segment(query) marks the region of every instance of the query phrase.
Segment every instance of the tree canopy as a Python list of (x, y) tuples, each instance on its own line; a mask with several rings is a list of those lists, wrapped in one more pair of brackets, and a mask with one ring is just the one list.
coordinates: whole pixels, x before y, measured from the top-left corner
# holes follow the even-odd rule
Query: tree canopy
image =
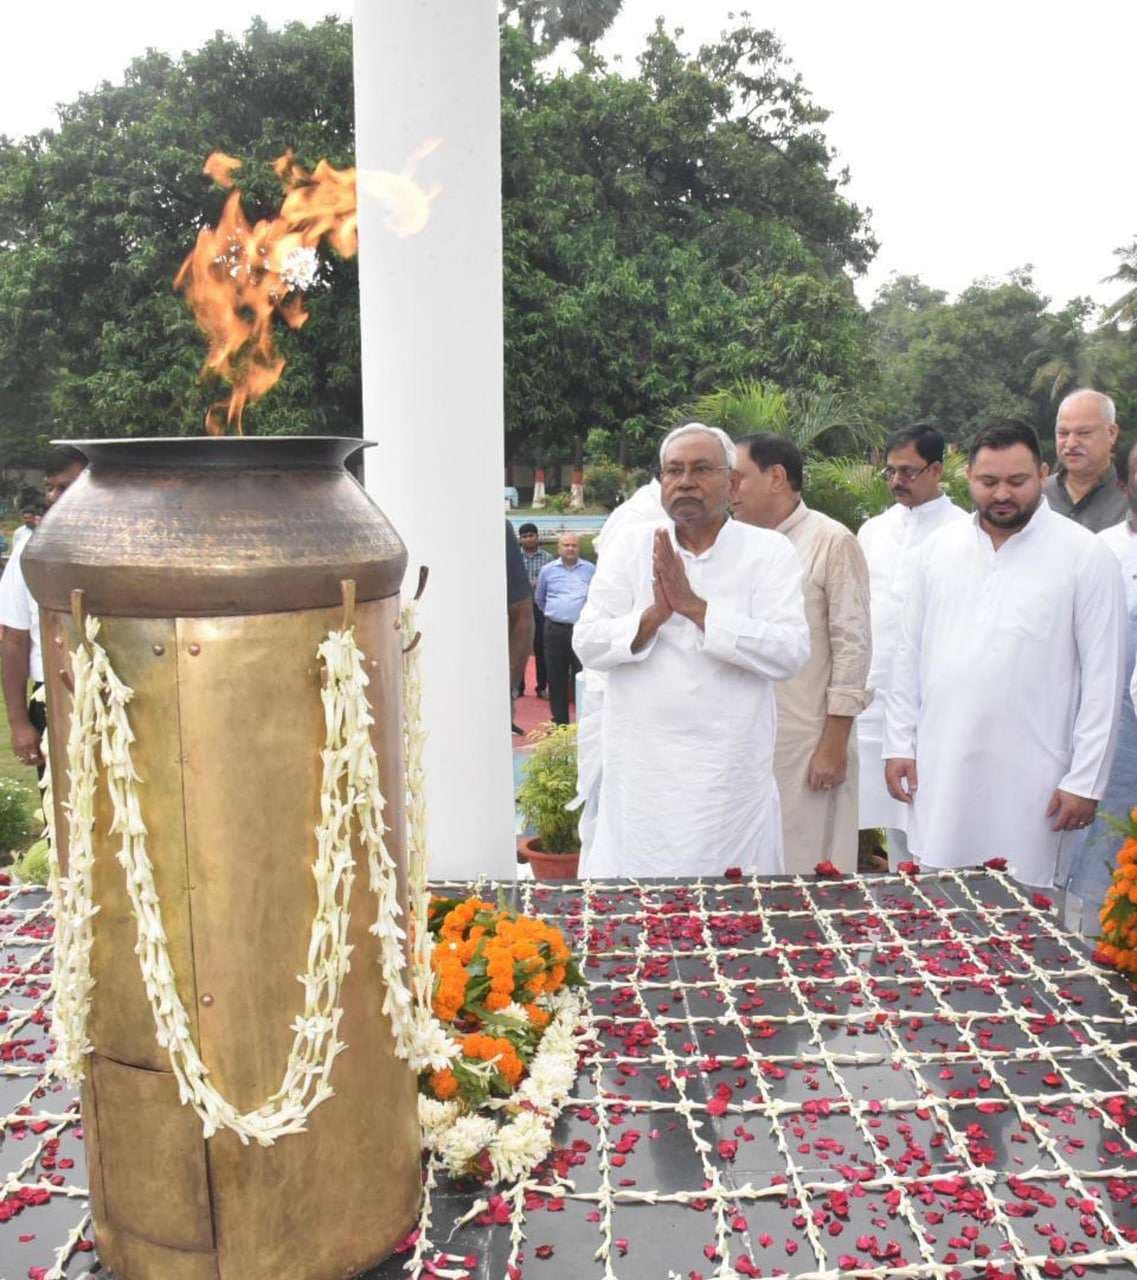
[[(245, 160), (241, 181), (250, 218), (265, 216), (279, 206), (280, 186), (268, 163), (291, 146), (301, 161), (352, 164), (354, 155), (353, 76), (350, 26), (332, 19), (309, 28), (297, 23), (273, 32), (258, 20), (240, 41), (218, 34), (199, 50), (174, 60), (153, 51), (132, 63), (121, 85), (104, 84), (62, 109), (59, 127), (22, 141), (0, 140), (0, 447), (7, 462), (33, 456), (52, 435), (194, 434), (218, 388), (199, 381), (204, 344), (171, 281), (201, 226), (217, 219), (225, 195), (201, 173), (205, 156), (217, 148)], [(301, 334), (281, 333), (280, 346), (288, 361), (288, 374), (251, 416), (259, 433), (360, 429), (358, 290), (355, 264), (329, 255), (323, 265), (324, 284), (309, 294), (311, 316)]]
[(869, 313), (880, 376), (878, 391), (880, 420), (890, 428), (921, 420), (935, 421), (952, 440), (964, 441), (992, 416), (1015, 416), (1032, 424), (1044, 441), (1052, 441), (1057, 406), (1064, 395), (1082, 385), (1107, 391), (1117, 401), (1120, 421), (1132, 423), (1137, 412), (1137, 346), (1087, 298), (1076, 298), (1056, 310), (1035, 285), (1029, 268), (1022, 268), (1002, 279), (977, 281), (952, 301), (914, 276), (897, 276), (879, 292)]
[(640, 453), (647, 431), (678, 403), (737, 379), (770, 379), (787, 388), (862, 381), (869, 367), (868, 334), (848, 273), (863, 270), (875, 248), (863, 213), (844, 198), (822, 129), (826, 116), (787, 64), (776, 37), (744, 23), (692, 57), (660, 23), (648, 39), (636, 78), (620, 75), (586, 53), (577, 72), (554, 74), (540, 66), (540, 47), (521, 30), (505, 27), (502, 40), (503, 195), (506, 320), (506, 431), (510, 448), (538, 459), (568, 456), (573, 442), (600, 426)]
[[(503, 184), (506, 326), (506, 428), (510, 449), (537, 458), (567, 458), (592, 428), (604, 428), (633, 446), (679, 400), (741, 378), (771, 378), (787, 388), (857, 382), (868, 368), (867, 330), (847, 274), (862, 269), (875, 248), (862, 213), (843, 198), (822, 128), (826, 116), (787, 64), (775, 36), (744, 24), (693, 55), (660, 26), (649, 38), (634, 78), (612, 72), (586, 48), (620, 7), (614, 0), (530, 0), (509, 5), (502, 28)], [(0, 438), (8, 461), (54, 435), (194, 433), (219, 388), (199, 382), (202, 343), (171, 281), (202, 224), (215, 221), (224, 197), (200, 171), (204, 157), (217, 148), (246, 161), (240, 179), (251, 219), (271, 213), (280, 195), (268, 162), (291, 146), (299, 163), (351, 163), (353, 148), (351, 34), (348, 24), (332, 21), (271, 31), (259, 21), (239, 40), (220, 35), (177, 61), (153, 52), (134, 61), (121, 84), (104, 84), (63, 109), (59, 126), (24, 141), (0, 140)], [(358, 306), (355, 266), (328, 254), (305, 328), (279, 337), (288, 366), (283, 382), (249, 412), (247, 428), (260, 433), (360, 429)], [(541, 62), (551, 43), (581, 40), (579, 70), (556, 74)]]
[[(1103, 316), (1084, 298), (1053, 307), (1024, 267), (1002, 279), (978, 281), (954, 299), (914, 276), (895, 276), (866, 310), (852, 288), (877, 250), (865, 212), (850, 202), (825, 133), (826, 118), (774, 35), (741, 18), (717, 40), (696, 50), (658, 23), (631, 74), (605, 64), (594, 43), (620, 9), (620, 0), (502, 0), (501, 55), (506, 455), (539, 463), (605, 455), (633, 464), (651, 455), (657, 430), (701, 398), (725, 411), (761, 389), (766, 409), (780, 396), (792, 432), (818, 437), (820, 450), (859, 452), (885, 428), (931, 418), (960, 440), (995, 413), (1025, 417), (1048, 437), (1060, 395), (1078, 385), (1097, 385), (1115, 396), (1123, 423), (1137, 418), (1137, 241), (1118, 250), (1119, 301)], [(177, 60), (153, 51), (134, 61), (119, 84), (102, 84), (61, 109), (59, 126), (24, 140), (0, 138), (0, 464), (31, 463), (51, 436), (194, 433), (222, 389), (199, 378), (205, 346), (171, 281), (201, 227), (218, 217), (225, 195), (201, 172), (205, 155), (219, 149), (245, 161), (239, 180), (251, 220), (276, 212), (281, 190), (269, 162), (291, 147), (299, 164), (354, 162), (351, 25), (330, 19), (273, 30), (256, 21), (240, 40), (220, 34)], [(259, 433), (361, 432), (357, 268), (330, 252), (322, 253), (319, 284), (308, 293), (308, 324), (276, 335), (288, 368), (281, 382), (246, 414), (246, 429)], [(557, 71), (547, 55), (556, 46), (576, 46), (576, 69)]]

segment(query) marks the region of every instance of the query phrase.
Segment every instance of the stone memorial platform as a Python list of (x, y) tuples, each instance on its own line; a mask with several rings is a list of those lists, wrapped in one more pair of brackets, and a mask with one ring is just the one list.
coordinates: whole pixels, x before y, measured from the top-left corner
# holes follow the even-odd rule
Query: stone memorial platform
[[(1129, 985), (1093, 963), (1083, 943), (1061, 929), (1050, 897), (1019, 888), (1004, 872), (982, 871), (832, 880), (786, 878), (510, 886), (506, 895), (565, 930), (589, 979), (591, 1012), (574, 1093), (557, 1127), (554, 1154), (526, 1183), (495, 1189), (457, 1183), (428, 1163), (424, 1215), (402, 1252), (371, 1274), (374, 1280), (406, 1274), (498, 1278), (784, 1276), (856, 1275), (934, 1280), (1137, 1277), (1137, 1012)], [(73, 1093), (50, 1076), (51, 913), (44, 892), (0, 888), (0, 1275), (7, 1280), (73, 1280), (102, 1272), (89, 1242), (81, 1126)], [(451, 897), (471, 887), (447, 882), (436, 888)]]

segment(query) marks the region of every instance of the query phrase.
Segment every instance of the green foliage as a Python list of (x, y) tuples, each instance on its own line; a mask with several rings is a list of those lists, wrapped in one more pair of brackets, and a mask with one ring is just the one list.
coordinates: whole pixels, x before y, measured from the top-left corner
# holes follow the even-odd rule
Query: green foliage
[(1038, 348), (1027, 356), (1027, 363), (1033, 367), (1029, 388), (1030, 392), (1044, 394), (1051, 405), (1056, 408), (1063, 395), (1079, 387), (1098, 387), (1101, 361), (1104, 353), (1104, 343), (1101, 335), (1086, 331), (1086, 323), (1097, 308), (1089, 298), (1076, 298), (1058, 313), (1046, 315), (1036, 334)]
[(19, 880), (27, 884), (46, 886), (49, 882), (48, 841), (44, 838), (32, 845), (19, 857), (13, 862), (12, 871)]
[(618, 505), (626, 484), (624, 470), (614, 462), (606, 461), (599, 461), (584, 469), (583, 480), (586, 499), (589, 503), (601, 506), (609, 512)]
[(702, 422), (720, 427), (734, 437), (758, 433), (774, 433), (789, 437), (806, 453), (829, 446), (848, 451), (866, 450), (881, 442), (882, 434), (878, 428), (867, 423), (850, 398), (826, 383), (817, 389), (796, 389), (788, 393), (771, 383), (744, 380), (729, 388), (709, 393), (695, 401), (689, 415)]
[(546, 53), (565, 41), (572, 41), (589, 47), (606, 31), (621, 9), (623, 0), (503, 0), (499, 21), (513, 23)]
[(928, 289), (916, 277), (900, 276), (880, 290), (869, 315), (878, 340), (885, 425), (890, 429), (927, 419), (936, 423), (951, 440), (965, 441), (994, 416), (1015, 416), (1030, 422), (1043, 436), (1051, 434), (1053, 412), (1047, 396), (1031, 391), (1032, 375), (1040, 362), (1039, 334), (1045, 330), (1048, 299), (1036, 290), (1028, 268), (1011, 273), (1005, 280), (977, 281), (951, 303), (942, 292)]
[[(587, 50), (572, 74), (553, 73), (541, 61), (551, 45), (567, 40), (589, 45), (619, 9), (618, 0), (507, 0), (501, 36), (507, 432), (509, 453), (540, 461), (571, 457), (597, 423), (607, 423), (602, 455), (623, 464), (647, 460), (666, 411), (702, 390), (754, 377), (792, 388), (860, 387), (873, 379), (867, 327), (847, 274), (862, 271), (875, 249), (862, 212), (844, 198), (823, 128), (826, 117), (787, 63), (776, 37), (741, 20), (717, 41), (693, 53), (660, 26), (649, 37), (635, 78), (614, 73)], [(22, 141), (0, 140), (0, 457), (31, 463), (53, 435), (196, 434), (204, 409), (225, 389), (199, 381), (204, 345), (171, 281), (202, 223), (216, 221), (225, 195), (200, 173), (204, 157), (216, 148), (244, 159), (241, 180), (250, 219), (274, 212), (280, 191), (267, 162), (292, 146), (300, 163), (351, 164), (353, 151), (351, 27), (333, 19), (271, 31), (258, 20), (241, 40), (220, 35), (177, 60), (153, 51), (134, 61), (121, 84), (105, 84), (61, 109), (59, 127)], [(361, 430), (356, 264), (326, 255), (306, 326), (278, 337), (288, 368), (279, 385), (247, 414), (247, 429), (257, 434)]]
[[(31, 461), (51, 436), (197, 434), (204, 410), (225, 388), (198, 380), (205, 347), (182, 300), (172, 292), (171, 281), (204, 222), (216, 222), (226, 195), (202, 174), (203, 159), (216, 148), (241, 158), (246, 211), (252, 220), (276, 212), (281, 188), (267, 163), (291, 146), (304, 165), (326, 156), (336, 166), (354, 163), (351, 26), (330, 18), (310, 28), (295, 23), (273, 32), (257, 19), (240, 41), (219, 33), (200, 49), (175, 60), (153, 50), (133, 62), (121, 84), (104, 84), (61, 109), (59, 127), (22, 141), (0, 140), (0, 454), (6, 462)], [(277, 389), (247, 414), (246, 430), (266, 434), (361, 432), (357, 274), (355, 264), (326, 255), (323, 285), (309, 295), (311, 317), (301, 331), (280, 334), (288, 369)]]
[(615, 433), (605, 428), (595, 427), (588, 431), (585, 441), (584, 450), (586, 457), (591, 461), (595, 462), (610, 461), (615, 457), (616, 445)]
[(0, 778), (0, 851), (9, 852), (21, 847), (33, 832), (33, 795), (26, 786), (8, 779)]
[(577, 795), (577, 748), (575, 724), (558, 726), (550, 723), (540, 727), (541, 734), (528, 761), (516, 799), (527, 824), (535, 828), (544, 851), (556, 853), (580, 852), (579, 811), (567, 812), (564, 807)]
[(568, 490), (546, 495), (545, 510), (551, 514), (566, 514), (570, 511), (571, 503), (571, 494)]
[(646, 462), (655, 448), (654, 428), (694, 394), (745, 379), (772, 379), (784, 387), (859, 386), (873, 376), (867, 329), (847, 274), (863, 270), (875, 248), (861, 211), (843, 198), (822, 128), (826, 117), (787, 63), (773, 34), (743, 23), (693, 54), (659, 24), (648, 40), (636, 79), (613, 73), (593, 55), (573, 74), (552, 74), (540, 64), (541, 49), (522, 29), (507, 24), (502, 33), (502, 105), (507, 454), (540, 460), (573, 456), (575, 443), (601, 422), (613, 433), (619, 463)]

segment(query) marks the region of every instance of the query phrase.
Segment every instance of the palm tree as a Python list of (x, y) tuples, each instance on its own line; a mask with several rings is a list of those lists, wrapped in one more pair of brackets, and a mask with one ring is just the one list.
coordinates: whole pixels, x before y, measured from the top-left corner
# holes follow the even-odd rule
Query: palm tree
[(1068, 390), (1096, 385), (1103, 351), (1101, 341), (1097, 335), (1086, 331), (1085, 322), (1097, 308), (1090, 298), (1076, 298), (1054, 316), (1047, 316), (1035, 334), (1034, 341), (1039, 344), (1025, 359), (1025, 364), (1036, 366), (1029, 385), (1031, 394), (1046, 393), (1051, 403), (1056, 403)]
[(697, 399), (691, 407), (689, 416), (709, 425), (718, 426), (733, 436), (770, 432), (781, 434), (785, 432), (790, 415), (788, 398), (784, 392), (773, 383), (764, 384), (755, 380), (742, 380), (728, 388), (705, 394)]
[(770, 432), (787, 436), (805, 453), (819, 452), (819, 440), (831, 433), (842, 432), (842, 446), (854, 452), (866, 452), (880, 443), (881, 431), (867, 423), (843, 393), (825, 386), (815, 390), (795, 389), (787, 393), (773, 383), (743, 380), (728, 388), (702, 396), (691, 406), (690, 415), (701, 421), (720, 427), (733, 436)]
[(1115, 324), (1132, 325), (1137, 321), (1137, 239), (1130, 244), (1114, 251), (1116, 257), (1121, 258), (1121, 263), (1116, 272), (1105, 279), (1121, 282), (1131, 287), (1104, 311), (1104, 321)]

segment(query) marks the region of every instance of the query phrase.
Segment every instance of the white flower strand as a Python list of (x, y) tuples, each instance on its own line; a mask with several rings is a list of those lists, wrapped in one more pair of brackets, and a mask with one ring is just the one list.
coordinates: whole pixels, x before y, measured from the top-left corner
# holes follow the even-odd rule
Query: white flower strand
[(371, 889), (379, 900), (375, 925), (385, 989), (383, 1008), (391, 1020), (397, 1055), (410, 1056), (411, 994), (404, 980), (396, 867), (384, 844), (378, 763), (369, 732), (372, 722), (361, 655), (352, 631), (332, 632), (318, 650), (328, 676), (322, 693), (326, 731), (316, 858), (317, 908), (311, 927), (307, 972), (299, 977), (305, 991), (305, 1010), (292, 1025), (295, 1035), (280, 1087), (260, 1108), (241, 1114), (214, 1088), (192, 1038), (188, 1015), (177, 991), (149, 856), (131, 751), (133, 735), (125, 709), (134, 693), (117, 678), (98, 637), (98, 619), (86, 620), (86, 643), (72, 655), (75, 678), (74, 709), (68, 747), (70, 783), (68, 876), (55, 875), (57, 899), (56, 1068), (67, 1080), (79, 1081), (90, 1046), (85, 1034), (93, 984), (90, 973), (93, 844), (95, 791), (100, 760), (114, 807), (110, 831), (123, 841), (116, 856), (124, 869), (138, 936), (137, 950), (160, 1044), (167, 1049), (182, 1101), (195, 1107), (207, 1138), (222, 1127), (264, 1145), (305, 1129), (308, 1114), (333, 1093), (329, 1075), (343, 1045), (337, 1035), (342, 1012), (338, 1002), (352, 947), (347, 942), (354, 863), (351, 840), (353, 823), (357, 823), (367, 856)]
[[(410, 1033), (410, 1064), (415, 1071), (444, 1069), (459, 1053), (459, 1047), (433, 1014), (432, 1003), (433, 979), (431, 961), (433, 940), (428, 927), (429, 891), (427, 884), (427, 813), (424, 763), (425, 733), (422, 716), (421, 644), (415, 642), (404, 656), (403, 686), (405, 782), (407, 821), (407, 876), (411, 939), (412, 1026)], [(412, 637), (417, 635), (415, 606), (411, 602), (401, 613), (401, 635)]]
[(43, 801), (50, 834), (48, 852), (49, 882), (55, 917), (55, 952), (53, 968), (53, 1034), (57, 1048), (51, 1066), (57, 1075), (72, 1083), (78, 1083), (84, 1073), (86, 1056), (92, 1047), (87, 1036), (87, 1023), (94, 983), (91, 972), (90, 956), (93, 939), (91, 921), (99, 909), (94, 905), (92, 891), (94, 802), (96, 771), (95, 753), (105, 728), (105, 715), (91, 659), (81, 645), (73, 657), (75, 684), (67, 754), (71, 782), (67, 812), (68, 838), (68, 874), (62, 875), (46, 793)]

